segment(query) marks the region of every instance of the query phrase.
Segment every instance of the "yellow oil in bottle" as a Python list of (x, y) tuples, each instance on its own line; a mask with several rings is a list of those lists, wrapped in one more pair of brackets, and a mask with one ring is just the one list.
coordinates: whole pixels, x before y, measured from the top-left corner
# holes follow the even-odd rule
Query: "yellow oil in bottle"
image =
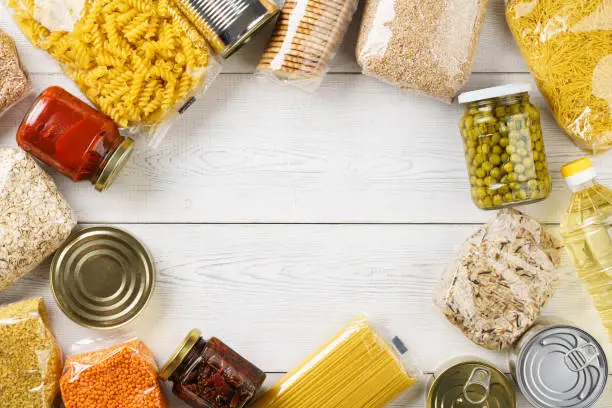
[(589, 159), (584, 158), (563, 167), (562, 172), (573, 192), (572, 196), (561, 225), (561, 234), (578, 275), (585, 284), (593, 299), (599, 314), (611, 340), (612, 340), (612, 190), (598, 183), (595, 179), (596, 174)]

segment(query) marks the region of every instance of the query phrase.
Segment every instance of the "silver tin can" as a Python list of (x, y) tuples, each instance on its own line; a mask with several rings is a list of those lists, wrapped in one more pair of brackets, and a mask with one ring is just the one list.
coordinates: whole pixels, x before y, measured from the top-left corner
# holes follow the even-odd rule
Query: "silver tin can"
[(570, 324), (555, 322), (544, 322), (534, 326), (522, 336), (509, 352), (510, 368), (519, 389), (532, 406), (539, 408), (590, 408), (600, 399), (606, 386), (609, 371), (606, 355), (600, 343), (591, 335), (585, 331)]

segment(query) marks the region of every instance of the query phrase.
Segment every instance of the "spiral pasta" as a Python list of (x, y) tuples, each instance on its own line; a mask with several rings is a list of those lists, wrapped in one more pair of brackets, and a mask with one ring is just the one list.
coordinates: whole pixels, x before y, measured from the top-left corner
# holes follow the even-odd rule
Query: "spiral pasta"
[(190, 93), (206, 80), (211, 59), (209, 49), (204, 40), (168, 0), (91, 0), (86, 4), (80, 19), (75, 23), (72, 31), (51, 31), (34, 18), (34, 0), (8, 0), (9, 6), (15, 10), (13, 18), (34, 45), (44, 50), (61, 63), (66, 74), (75, 81), (86, 96), (121, 127), (154, 124), (179, 103), (185, 102)]

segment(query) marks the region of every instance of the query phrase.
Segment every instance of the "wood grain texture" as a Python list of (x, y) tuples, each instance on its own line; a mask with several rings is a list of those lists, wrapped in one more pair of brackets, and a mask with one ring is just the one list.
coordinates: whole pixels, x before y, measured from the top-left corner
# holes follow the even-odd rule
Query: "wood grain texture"
[[(247, 74), (221, 76), (202, 100), (194, 104), (157, 150), (151, 150), (141, 142), (120, 178), (109, 192), (99, 194), (87, 183), (75, 184), (62, 177), (55, 177), (82, 222), (161, 222), (200, 223), (204, 222), (309, 223), (471, 223), (487, 221), (491, 214), (478, 210), (472, 203), (467, 187), (467, 172), (457, 125), (463, 108), (401, 91), (361, 75), (330, 75), (317, 94), (310, 95), (281, 88)], [(548, 200), (528, 207), (529, 213), (546, 222), (559, 223), (570, 194), (559, 172), (560, 166), (582, 154), (554, 122), (541, 95), (533, 90), (533, 100), (541, 109), (549, 165), (553, 180), (553, 191)], [(12, 109), (0, 120), (0, 145), (13, 145), (15, 131), (29, 104), (29, 100)], [(529, 74), (474, 74), (467, 89), (473, 89), (507, 83), (532, 82)], [(55, 83), (77, 93), (75, 85), (62, 75), (34, 75), (38, 90)], [(597, 170), (603, 182), (612, 185), (612, 153), (597, 157)]]
[[(504, 0), (490, 0), (488, 12), (480, 41), (480, 47), (474, 62), (474, 72), (527, 72), (527, 68), (514, 41), (505, 21), (504, 12)], [(16, 39), (18, 48), (26, 66), (32, 73), (57, 73), (61, 72), (59, 65), (42, 51), (33, 48), (25, 37), (19, 30), (9, 16), (8, 9), (2, 4), (0, 11), (0, 28), (4, 29)], [(224, 63), (223, 72), (228, 73), (253, 73), (273, 28), (272, 24), (263, 29), (254, 39), (235, 55)], [(355, 61), (355, 46), (361, 14), (359, 10), (332, 65), (332, 72), (351, 73), (361, 72)], [(499, 50), (504, 50), (502, 54)]]

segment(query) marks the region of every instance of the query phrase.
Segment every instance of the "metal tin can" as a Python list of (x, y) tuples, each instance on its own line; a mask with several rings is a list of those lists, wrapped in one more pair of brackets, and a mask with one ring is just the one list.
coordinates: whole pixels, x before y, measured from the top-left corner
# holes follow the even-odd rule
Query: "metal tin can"
[(517, 408), (516, 392), (510, 379), (498, 369), (489, 363), (476, 358), (458, 358), (450, 361), (438, 369), (429, 385), (427, 396), (427, 408)]
[(593, 336), (581, 329), (565, 323), (543, 322), (529, 329), (510, 351), (509, 356), (511, 372), (519, 388), (525, 397), (535, 408), (585, 408), (592, 407), (600, 398), (605, 388), (608, 376), (608, 365), (605, 353), (601, 345)]
[(175, 0), (176, 4), (207, 40), (213, 49), (224, 58), (228, 58), (243, 45), (250, 40), (251, 36), (272, 19), (280, 11), (277, 5), (271, 0)]
[(74, 322), (83, 326), (96, 329), (110, 329), (124, 325), (136, 318), (144, 309), (151, 297), (155, 283), (155, 268), (152, 258), (147, 250), (136, 238), (124, 231), (110, 227), (94, 227), (81, 230), (70, 237), (67, 241), (55, 254), (50, 269), (50, 284), (53, 295), (60, 309)]

